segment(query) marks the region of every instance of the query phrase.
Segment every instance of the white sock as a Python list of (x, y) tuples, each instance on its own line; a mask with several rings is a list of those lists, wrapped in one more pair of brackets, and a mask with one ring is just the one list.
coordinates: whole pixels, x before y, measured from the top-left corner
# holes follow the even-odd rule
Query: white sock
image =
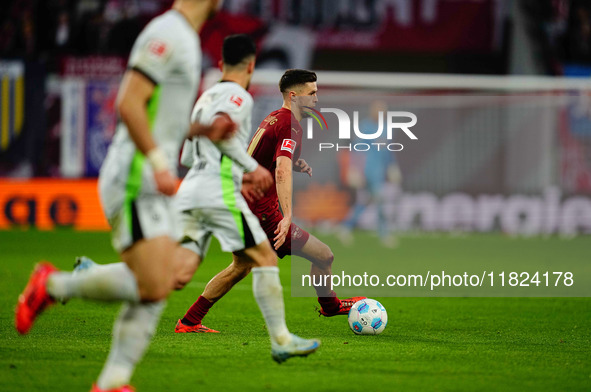
[(140, 298), (136, 279), (133, 273), (125, 263), (121, 262), (94, 267), (80, 273), (74, 274), (70, 272), (58, 272), (50, 275), (47, 284), (47, 291), (54, 298), (61, 301), (72, 297), (108, 301), (119, 301), (138, 302)]
[(254, 296), (263, 315), (272, 341), (280, 345), (288, 344), (291, 340), (291, 336), (285, 322), (285, 316), (283, 296), (283, 292), (279, 277), (279, 269), (276, 267), (258, 267), (252, 268), (253, 280), (253, 290)]
[(137, 362), (141, 359), (151, 340), (165, 305), (166, 301), (160, 301), (151, 303), (127, 303), (123, 305), (121, 312), (114, 324), (112, 345), (109, 355), (97, 382), (98, 387), (104, 390), (116, 389), (129, 383)]

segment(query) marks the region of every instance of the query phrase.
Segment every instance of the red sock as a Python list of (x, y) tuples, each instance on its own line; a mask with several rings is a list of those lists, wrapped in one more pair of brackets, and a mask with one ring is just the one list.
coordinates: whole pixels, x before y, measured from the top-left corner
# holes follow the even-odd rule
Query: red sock
[(201, 324), (202, 320), (208, 312), (208, 310), (212, 307), (214, 303), (209, 301), (204, 296), (199, 296), (198, 300), (190, 307), (181, 321), (185, 325), (189, 325), (189, 326)]
[(337, 297), (335, 292), (333, 291), (332, 290), (329, 297), (318, 297), (318, 302), (321, 306), (322, 309), (327, 312), (330, 313), (334, 312), (338, 310), (340, 306), (340, 301)]

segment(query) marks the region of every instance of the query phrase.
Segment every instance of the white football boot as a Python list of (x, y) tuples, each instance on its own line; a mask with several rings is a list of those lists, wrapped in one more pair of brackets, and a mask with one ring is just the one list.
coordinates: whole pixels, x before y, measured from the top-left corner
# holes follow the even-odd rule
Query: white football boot
[(285, 345), (280, 345), (272, 341), (272, 358), (279, 364), (292, 357), (299, 356), (305, 357), (310, 354), (315, 352), (320, 346), (320, 341), (316, 339), (304, 339), (294, 334), (291, 334), (291, 341)]

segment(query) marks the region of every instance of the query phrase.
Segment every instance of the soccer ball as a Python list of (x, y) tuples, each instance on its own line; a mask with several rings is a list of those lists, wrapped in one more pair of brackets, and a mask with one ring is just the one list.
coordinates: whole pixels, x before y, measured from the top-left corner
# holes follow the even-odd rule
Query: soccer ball
[(355, 334), (362, 335), (376, 335), (383, 332), (388, 322), (388, 318), (386, 310), (381, 304), (381, 303), (373, 299), (363, 299), (354, 304), (348, 314), (348, 322), (351, 329)]

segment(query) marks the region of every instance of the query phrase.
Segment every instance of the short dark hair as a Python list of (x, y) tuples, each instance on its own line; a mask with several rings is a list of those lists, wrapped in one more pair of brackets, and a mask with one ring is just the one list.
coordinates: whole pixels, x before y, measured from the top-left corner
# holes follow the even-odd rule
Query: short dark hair
[(252, 38), (245, 34), (228, 35), (224, 40), (222, 51), (223, 62), (228, 65), (233, 66), (238, 64), (245, 60), (248, 56), (256, 55), (256, 46)]
[(317, 82), (317, 77), (315, 73), (311, 71), (300, 69), (288, 69), (282, 76), (279, 83), (280, 92), (285, 93), (291, 88), (298, 85), (302, 85), (306, 83), (313, 82)]

